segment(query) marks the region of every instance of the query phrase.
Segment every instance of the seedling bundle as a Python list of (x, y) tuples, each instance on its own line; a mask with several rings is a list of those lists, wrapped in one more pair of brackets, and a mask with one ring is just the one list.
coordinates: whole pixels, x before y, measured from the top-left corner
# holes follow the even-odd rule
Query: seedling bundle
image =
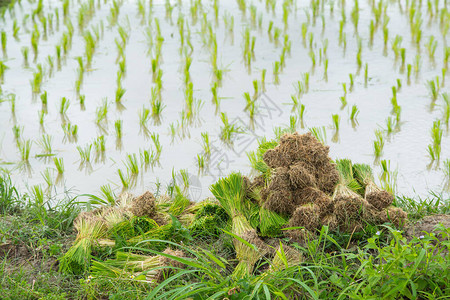
[[(172, 196), (155, 196), (148, 191), (137, 198), (125, 192), (113, 205), (80, 214), (75, 223), (78, 235), (74, 245), (60, 260), (60, 271), (81, 274), (90, 267), (91, 275), (130, 279), (150, 283), (157, 282), (171, 274), (174, 270), (183, 268), (184, 264), (169, 257), (185, 257), (185, 251), (168, 247), (166, 241), (190, 243), (194, 246), (203, 240), (213, 240), (220, 236), (231, 238), (236, 260), (232, 274), (237, 280), (251, 274), (256, 270), (269, 272), (302, 262), (301, 254), (286, 243), (286, 238), (294, 242), (305, 242), (321, 230), (322, 226), (328, 226), (329, 230), (352, 233), (363, 230), (366, 225), (376, 225), (388, 222), (401, 226), (405, 221), (407, 214), (400, 209), (392, 206), (393, 196), (375, 185), (371, 167), (363, 164), (354, 164), (348, 159), (332, 161), (328, 155), (330, 150), (309, 133), (301, 134), (283, 134), (279, 141), (263, 141), (254, 155), (250, 155), (253, 166), (261, 174), (252, 181), (238, 172), (217, 180), (210, 188), (215, 198), (192, 204), (177, 185)], [(98, 250), (106, 247), (112, 248), (115, 257), (102, 261), (93, 258)], [(269, 261), (269, 268), (261, 268), (260, 261)], [(157, 255), (149, 255), (146, 250), (161, 253)]]

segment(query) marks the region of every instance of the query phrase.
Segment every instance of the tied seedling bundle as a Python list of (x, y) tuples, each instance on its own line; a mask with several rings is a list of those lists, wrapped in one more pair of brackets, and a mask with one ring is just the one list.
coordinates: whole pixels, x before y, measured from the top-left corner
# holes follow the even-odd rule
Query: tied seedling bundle
[(211, 191), (216, 198), (220, 203), (231, 219), (231, 232), (235, 237), (233, 242), (235, 249), (237, 258), (239, 262), (233, 274), (236, 278), (241, 278), (253, 271), (254, 264), (265, 254), (267, 246), (258, 236), (255, 230), (245, 216), (249, 205), (248, 201), (245, 197), (246, 191), (244, 184), (244, 179), (240, 173), (231, 173), (228, 177), (219, 179), (216, 183), (211, 186)]
[(353, 167), (354, 172), (357, 179), (364, 188), (364, 199), (373, 207), (372, 212), (373, 218), (378, 223), (384, 223), (389, 222), (398, 226), (403, 226), (407, 217), (407, 215), (402, 209), (392, 206), (395, 197), (390, 193), (382, 189), (375, 184), (371, 167), (365, 164), (354, 164)]
[[(175, 227), (168, 213), (175, 201), (157, 201), (152, 193), (146, 192), (138, 197), (134, 197), (128, 193), (121, 194), (113, 206), (102, 206), (92, 211), (81, 213), (74, 222), (74, 226), (77, 231), (77, 237), (73, 245), (66, 254), (59, 259), (60, 263), (60, 271), (72, 274), (81, 274), (89, 269), (93, 251), (98, 248), (107, 247), (133, 246), (139, 243), (141, 247), (162, 251), (166, 247), (165, 243), (156, 241), (146, 241), (149, 240), (171, 240), (174, 235)], [(183, 209), (178, 209), (176, 213), (182, 213), (186, 205), (183, 205)], [(179, 221), (175, 220), (179, 226)]]
[(107, 260), (103, 262), (99, 261), (94, 261), (91, 268), (91, 275), (96, 277), (100, 276), (125, 279), (133, 280), (148, 283), (154, 283), (161, 282), (171, 274), (177, 270), (185, 267), (184, 264), (170, 257), (178, 258), (182, 258), (186, 256), (182, 250), (174, 250), (170, 248), (167, 248), (159, 255), (152, 256), (120, 251), (116, 252), (116, 258)]
[[(254, 169), (262, 173), (250, 183), (248, 197), (256, 202), (261, 207), (260, 216), (265, 214), (264, 210), (277, 214), (280, 218), (264, 218), (275, 220), (274, 223), (283, 224), (282, 219), (287, 220), (290, 229), (286, 230), (287, 235), (301, 240), (310, 236), (320, 229), (322, 225), (327, 225), (332, 230), (351, 232), (362, 229), (366, 223), (374, 225), (389, 222), (399, 225), (406, 219), (406, 214), (400, 209), (389, 206), (394, 198), (389, 193), (377, 187), (373, 181), (373, 176), (370, 167), (363, 165), (353, 165), (349, 159), (341, 159), (333, 162), (329, 156), (329, 147), (324, 145), (310, 133), (302, 134), (295, 133), (283, 135), (280, 139), (279, 143), (263, 141), (257, 151), (249, 155), (250, 161)], [(260, 236), (272, 236), (267, 230), (267, 223), (261, 219), (258, 226)]]
[(354, 164), (353, 169), (356, 177), (359, 182), (364, 188), (364, 196), (367, 201), (376, 208), (380, 210), (386, 208), (392, 204), (394, 199), (393, 195), (377, 186), (374, 181), (373, 174), (372, 170), (370, 166), (365, 164)]

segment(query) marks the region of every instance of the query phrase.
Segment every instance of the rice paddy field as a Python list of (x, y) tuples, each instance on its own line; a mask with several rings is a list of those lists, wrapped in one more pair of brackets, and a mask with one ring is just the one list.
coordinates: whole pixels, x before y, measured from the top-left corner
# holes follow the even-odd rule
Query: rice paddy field
[(450, 116), (449, 61), (450, 13), (448, 0), (163, 0), (0, 0), (0, 284), (7, 299), (418, 299), (446, 299), (450, 293)]
[(22, 190), (37, 186), (44, 190), (72, 190), (78, 193), (100, 194), (100, 187), (118, 194), (124, 188), (140, 191), (168, 186), (174, 179), (189, 178), (192, 182), (191, 197), (197, 200), (208, 195), (208, 185), (234, 169), (251, 174), (247, 153), (254, 150), (262, 137), (270, 138), (286, 131), (313, 132), (331, 146), (331, 158), (348, 157), (355, 161), (373, 165), (379, 178), (388, 171), (381, 184), (399, 193), (426, 195), (429, 190), (439, 191), (448, 186), (450, 142), (448, 126), (450, 106), (446, 80), (450, 50), (447, 44), (449, 26), (447, 1), (138, 1), (15, 1), (3, 4), (0, 18), (2, 49), (0, 75), (1, 167), (9, 171)]

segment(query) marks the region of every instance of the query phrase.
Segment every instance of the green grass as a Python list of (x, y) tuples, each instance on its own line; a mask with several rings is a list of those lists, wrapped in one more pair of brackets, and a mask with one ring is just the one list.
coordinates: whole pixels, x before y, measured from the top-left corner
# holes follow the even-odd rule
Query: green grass
[(438, 214), (450, 214), (450, 199), (445, 194), (433, 192), (430, 192), (427, 197), (412, 197), (401, 195), (396, 197), (394, 203), (395, 206), (400, 207), (408, 213), (408, 218), (412, 220), (417, 220), (429, 215)]

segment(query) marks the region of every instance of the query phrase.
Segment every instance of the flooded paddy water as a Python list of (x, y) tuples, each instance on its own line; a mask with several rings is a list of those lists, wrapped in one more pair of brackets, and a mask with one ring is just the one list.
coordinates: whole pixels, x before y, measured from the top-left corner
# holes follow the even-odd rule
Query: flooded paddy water
[(208, 187), (220, 177), (236, 170), (251, 176), (252, 172), (247, 153), (256, 149), (262, 137), (273, 138), (282, 131), (313, 132), (330, 146), (330, 156), (372, 165), (382, 186), (398, 194), (426, 196), (430, 191), (447, 192), (450, 173), (450, 144), (449, 129), (450, 103), (448, 76), (450, 14), (447, 1), (244, 1), (69, 1), (20, 1), (1, 4), (0, 27), (2, 46), (0, 57), (0, 167), (9, 172), (17, 186), (24, 190), (54, 193), (69, 190), (78, 194), (102, 194), (119, 193), (125, 187), (137, 192), (159, 189), (163, 192), (174, 180), (189, 187), (191, 200), (198, 200), (211, 194)]

